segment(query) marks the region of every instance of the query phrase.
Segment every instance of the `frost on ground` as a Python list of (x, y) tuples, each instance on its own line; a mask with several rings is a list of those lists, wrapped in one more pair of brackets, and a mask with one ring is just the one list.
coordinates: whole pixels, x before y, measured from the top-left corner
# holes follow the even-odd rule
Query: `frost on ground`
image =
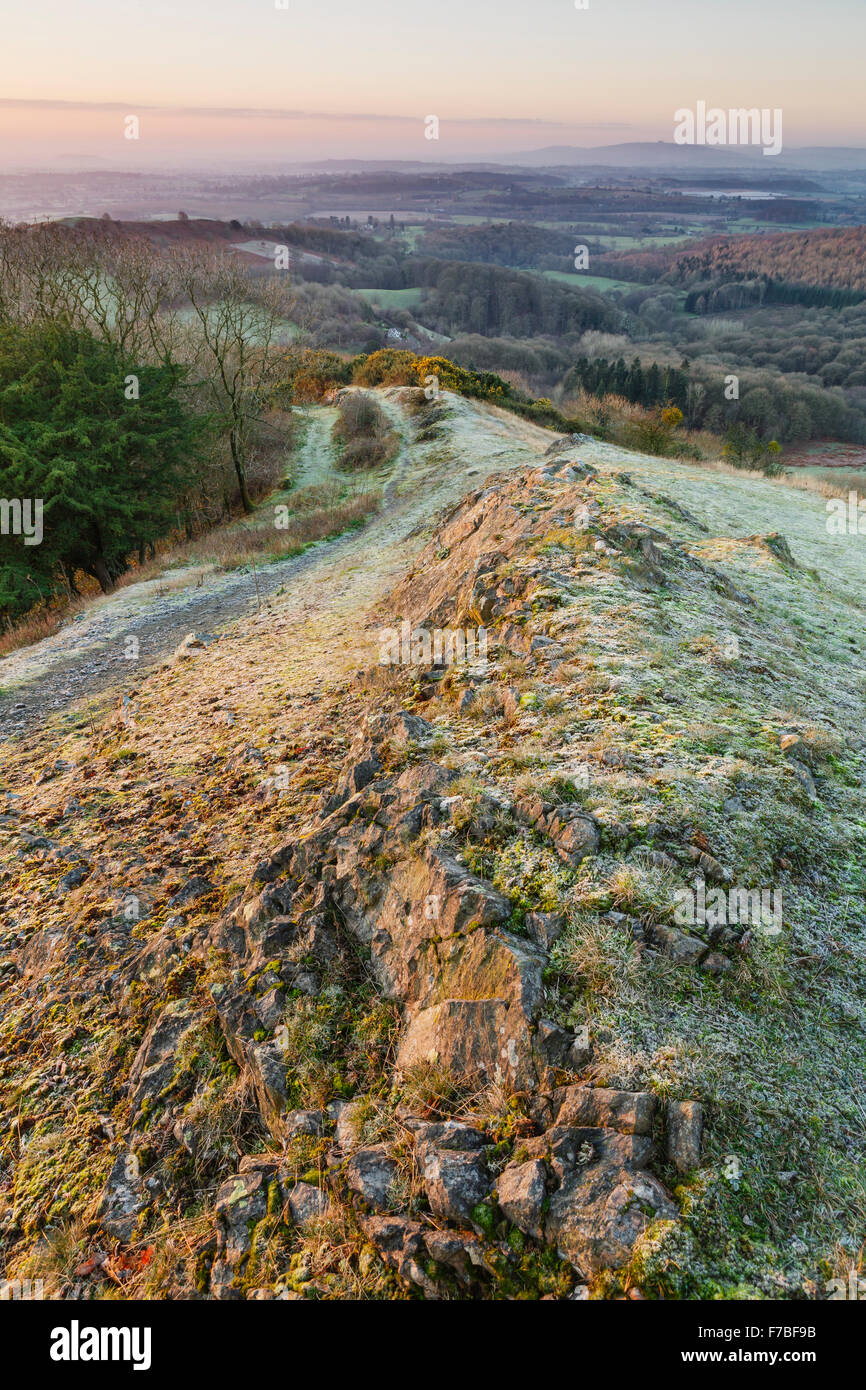
[[(397, 388), (379, 394), (403, 438), (376, 518), (284, 565), (262, 603), (227, 589), (198, 642), (89, 714), (89, 672), (42, 726), (7, 740), (3, 773), (2, 1182), (0, 1230), (7, 1278), (42, 1278), (53, 1296), (480, 1298), (515, 1297), (824, 1298), (832, 1280), (862, 1266), (864, 1107), (864, 567), (862, 538), (827, 535), (823, 499), (772, 482), (562, 439), (496, 410), (449, 396), (419, 412)], [(487, 660), (438, 667), (419, 638), (407, 664), (380, 665), (381, 631), (488, 633)], [(738, 915), (733, 904), (774, 893), (780, 915)], [(123, 604), (149, 602), (131, 588), (100, 606), (123, 627)], [(18, 667), (22, 693), (49, 658), (37, 648)]]

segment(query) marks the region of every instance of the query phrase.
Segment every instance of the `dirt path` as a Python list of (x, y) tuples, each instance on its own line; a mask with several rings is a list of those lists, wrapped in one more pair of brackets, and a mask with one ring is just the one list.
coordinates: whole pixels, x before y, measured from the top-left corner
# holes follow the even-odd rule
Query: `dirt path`
[(338, 411), (332, 407), (321, 407), (304, 411), (303, 437), (295, 464), (295, 486), (299, 488), (325, 483), (333, 479), (333, 449), (331, 443), (331, 430), (338, 417)]
[[(82, 699), (135, 688), (150, 668), (169, 658), (190, 630), (209, 634), (245, 613), (254, 612), (281, 588), (335, 556), (355, 535), (351, 533), (316, 545), (302, 555), (258, 568), (255, 576), (249, 571), (199, 573), (200, 586), (188, 571), (133, 586), (101, 600), (83, 615), (34, 647), (11, 654), (0, 662), (0, 742)], [(166, 592), (166, 583), (183, 583), (183, 588)]]

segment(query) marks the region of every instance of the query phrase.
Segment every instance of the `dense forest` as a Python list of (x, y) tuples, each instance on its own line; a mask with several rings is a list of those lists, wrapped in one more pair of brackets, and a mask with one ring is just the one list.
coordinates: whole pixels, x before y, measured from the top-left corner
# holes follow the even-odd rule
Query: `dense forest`
[[(538, 226), (530, 223), (508, 222), (464, 227), (455, 226), (433, 227), (426, 230), (416, 249), (419, 253), (432, 258), (491, 264), (515, 268), (568, 269), (573, 263), (575, 236), (572, 232)], [(589, 250), (596, 251), (596, 245), (590, 245)]]
[(561, 337), (591, 329), (614, 330), (622, 320), (619, 312), (599, 294), (589, 290), (574, 289), (527, 273), (513, 271), (503, 267), (439, 261), (413, 261), (408, 269), (414, 283), (428, 290), (424, 300), (424, 316), (429, 325), (441, 333), (454, 334), (462, 332), (509, 336), (519, 338), (540, 334)]

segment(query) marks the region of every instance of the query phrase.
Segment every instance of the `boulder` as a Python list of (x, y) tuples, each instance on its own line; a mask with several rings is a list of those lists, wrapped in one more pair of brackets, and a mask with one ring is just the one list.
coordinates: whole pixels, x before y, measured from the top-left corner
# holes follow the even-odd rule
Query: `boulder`
[(630, 1257), (635, 1243), (654, 1219), (676, 1219), (677, 1210), (658, 1181), (647, 1172), (633, 1172), (601, 1163), (567, 1167), (558, 1189), (551, 1196), (545, 1226), (546, 1239), (555, 1245), (562, 1257), (568, 1259), (585, 1278), (603, 1269), (623, 1266)]

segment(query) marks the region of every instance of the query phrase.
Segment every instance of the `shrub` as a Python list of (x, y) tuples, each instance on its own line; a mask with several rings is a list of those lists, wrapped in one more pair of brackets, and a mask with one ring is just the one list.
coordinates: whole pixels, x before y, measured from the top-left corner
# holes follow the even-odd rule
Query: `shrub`
[(339, 451), (339, 466), (351, 471), (371, 470), (390, 461), (398, 451), (399, 441), (378, 401), (372, 396), (364, 392), (357, 391), (344, 394), (339, 403), (339, 417), (333, 428), (333, 439)]

